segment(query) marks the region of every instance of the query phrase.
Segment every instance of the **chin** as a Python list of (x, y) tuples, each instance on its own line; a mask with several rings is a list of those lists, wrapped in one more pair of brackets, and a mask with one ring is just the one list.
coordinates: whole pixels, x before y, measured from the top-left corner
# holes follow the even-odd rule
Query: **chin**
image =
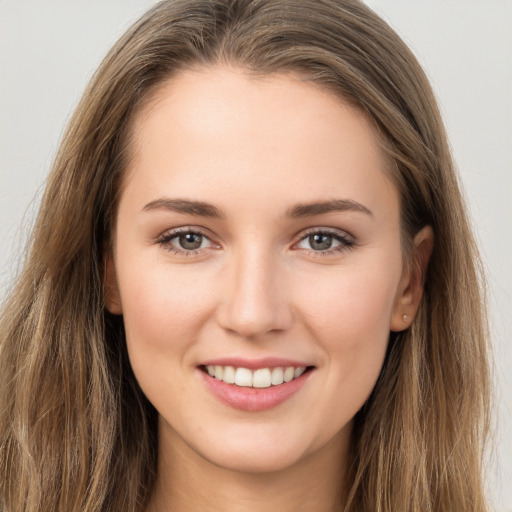
[(213, 464), (226, 470), (239, 473), (254, 474), (262, 474), (273, 473), (285, 470), (297, 464), (300, 458), (296, 453), (292, 454), (278, 453), (271, 454), (259, 453), (258, 455), (236, 452), (223, 453), (213, 454), (209, 460)]
[(209, 442), (206, 446), (198, 446), (193, 449), (201, 457), (216, 466), (230, 471), (242, 473), (269, 473), (281, 471), (291, 467), (307, 456), (301, 443), (284, 443), (280, 440), (258, 440), (254, 438), (249, 441), (245, 437), (244, 441), (234, 442), (219, 442), (219, 440)]

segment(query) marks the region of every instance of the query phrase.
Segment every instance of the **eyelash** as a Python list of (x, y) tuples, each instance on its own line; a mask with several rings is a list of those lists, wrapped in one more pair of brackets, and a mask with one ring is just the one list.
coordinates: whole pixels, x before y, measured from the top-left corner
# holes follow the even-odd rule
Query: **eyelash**
[(337, 230), (325, 228), (315, 228), (308, 230), (303, 234), (298, 242), (293, 245), (297, 245), (311, 236), (316, 235), (321, 235), (330, 237), (339, 243), (340, 245), (324, 250), (305, 249), (308, 251), (308, 255), (312, 255), (316, 257), (323, 257), (341, 253), (348, 250), (352, 250), (356, 244), (352, 237), (345, 233)]
[[(343, 252), (348, 250), (352, 250), (356, 244), (352, 238), (348, 235), (339, 231), (325, 228), (316, 228), (305, 231), (297, 242), (292, 245), (296, 246), (311, 236), (316, 235), (321, 235), (330, 237), (340, 244), (336, 246), (325, 250), (306, 249), (309, 255), (316, 257), (323, 257)], [(210, 237), (204, 232), (196, 228), (188, 227), (184, 227), (175, 229), (164, 234), (157, 239), (157, 243), (165, 249), (175, 254), (188, 257), (198, 255), (204, 252), (205, 248), (201, 248), (189, 250), (181, 249), (172, 245), (170, 242), (181, 235), (187, 234), (198, 235), (208, 240), (213, 246), (218, 245), (211, 241)]]
[(183, 227), (174, 229), (172, 231), (165, 233), (157, 239), (157, 243), (167, 250), (175, 254), (188, 257), (201, 254), (205, 248), (201, 248), (189, 250), (181, 249), (172, 245), (170, 242), (181, 235), (189, 234), (201, 236), (212, 243), (209, 236), (202, 231), (196, 228)]

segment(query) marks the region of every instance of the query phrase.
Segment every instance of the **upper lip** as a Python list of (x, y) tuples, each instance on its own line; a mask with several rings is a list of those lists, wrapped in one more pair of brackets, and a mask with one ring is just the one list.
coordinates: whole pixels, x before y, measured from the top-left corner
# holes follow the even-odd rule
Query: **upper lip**
[(252, 370), (263, 368), (290, 367), (307, 367), (312, 365), (305, 362), (286, 358), (273, 357), (255, 358), (229, 357), (210, 359), (202, 362), (199, 366), (231, 366), (237, 368), (246, 368)]

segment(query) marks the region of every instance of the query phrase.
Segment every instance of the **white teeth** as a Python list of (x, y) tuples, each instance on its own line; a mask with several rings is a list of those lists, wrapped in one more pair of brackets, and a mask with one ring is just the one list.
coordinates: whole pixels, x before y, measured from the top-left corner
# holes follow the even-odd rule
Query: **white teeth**
[(305, 369), (304, 367), (297, 367), (299, 368), (295, 368), (294, 373), (294, 378), (298, 378), (300, 376), (304, 373)]
[(210, 376), (229, 384), (233, 384), (243, 387), (266, 388), (289, 382), (296, 378), (300, 377), (305, 371), (307, 367), (289, 367), (261, 368), (254, 371), (242, 367), (238, 368), (231, 366), (209, 365), (205, 367)]
[(249, 369), (243, 368), (237, 368), (235, 372), (235, 384), (238, 386), (248, 387), (252, 387), (252, 373)]
[(235, 382), (235, 371), (234, 367), (230, 366), (225, 366), (227, 367), (224, 367), (223, 381), (229, 384), (234, 384)]
[(272, 369), (271, 381), (272, 385), (279, 385), (283, 383), (284, 382), (283, 375), (283, 369), (279, 367)]
[(294, 379), (294, 374), (295, 370), (294, 367), (286, 367), (283, 377), (284, 382), (289, 382)]
[(271, 386), (271, 371), (267, 367), (263, 369), (259, 369), (254, 372), (253, 377), (253, 387), (260, 388), (266, 388)]

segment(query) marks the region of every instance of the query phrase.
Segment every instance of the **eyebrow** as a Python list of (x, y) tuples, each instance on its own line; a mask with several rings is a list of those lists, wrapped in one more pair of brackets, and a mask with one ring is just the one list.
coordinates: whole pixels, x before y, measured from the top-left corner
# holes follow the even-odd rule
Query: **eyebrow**
[[(306, 203), (300, 203), (288, 209), (285, 215), (292, 218), (303, 218), (327, 213), (336, 212), (352, 211), (359, 212), (372, 216), (374, 215), (369, 209), (360, 203), (349, 199), (334, 199), (334, 200)], [(150, 211), (162, 209), (190, 215), (220, 219), (225, 217), (224, 213), (217, 207), (209, 203), (184, 199), (159, 198), (148, 203), (143, 207), (143, 211)]]
[(148, 203), (144, 206), (143, 211), (149, 211), (163, 209), (185, 214), (220, 219), (224, 217), (224, 213), (215, 206), (205, 202), (182, 199), (162, 198), (155, 200)]
[(326, 201), (300, 204), (294, 206), (287, 211), (287, 215), (293, 218), (300, 218), (313, 216), (327, 213), (336, 212), (352, 211), (359, 212), (372, 216), (374, 215), (367, 207), (358, 202), (348, 199), (335, 199)]

